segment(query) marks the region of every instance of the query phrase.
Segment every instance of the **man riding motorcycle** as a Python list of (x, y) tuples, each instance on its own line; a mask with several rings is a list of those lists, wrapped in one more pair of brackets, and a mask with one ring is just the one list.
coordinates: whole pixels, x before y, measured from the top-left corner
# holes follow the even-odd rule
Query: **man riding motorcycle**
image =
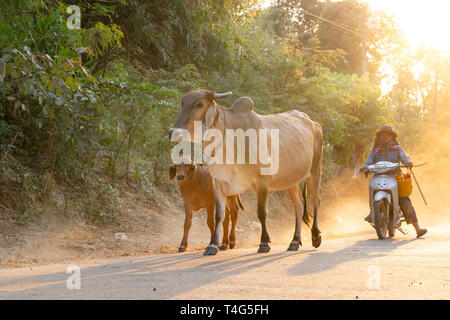
[[(365, 164), (361, 167), (360, 172), (367, 173), (368, 171), (368, 166), (381, 161), (388, 161), (394, 163), (402, 163), (408, 167), (413, 167), (413, 164), (408, 156), (403, 151), (396, 139), (397, 135), (390, 126), (385, 125), (381, 127), (379, 131), (375, 134), (374, 144), (372, 149)], [(419, 226), (415, 210), (409, 197), (399, 197), (399, 205), (407, 223), (408, 224), (413, 224), (417, 234), (417, 237), (420, 237), (427, 233), (427, 229), (423, 229)], [(365, 219), (366, 221), (371, 222), (370, 213)], [(402, 173), (400, 172), (395, 172), (394, 174)]]

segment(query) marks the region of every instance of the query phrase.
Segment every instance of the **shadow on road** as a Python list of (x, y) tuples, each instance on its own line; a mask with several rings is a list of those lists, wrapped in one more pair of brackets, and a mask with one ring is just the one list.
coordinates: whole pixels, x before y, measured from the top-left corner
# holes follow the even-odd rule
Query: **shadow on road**
[[(107, 261), (92, 267), (81, 267), (81, 290), (67, 290), (66, 281), (69, 276), (66, 272), (67, 265), (56, 265), (51, 270), (62, 270), (58, 272), (5, 280), (0, 280), (0, 299), (138, 299), (171, 299), (215, 282), (251, 271), (258, 272), (257, 269), (272, 263), (277, 263), (285, 258), (298, 257), (299, 263), (291, 266), (286, 270), (287, 275), (295, 276), (319, 273), (353, 261), (383, 257), (402, 246), (416, 240), (403, 240), (389, 239), (383, 240), (370, 239), (359, 241), (341, 249), (330, 251), (324, 246), (322, 251), (314, 249), (295, 252), (289, 252), (285, 251), (267, 254), (249, 253), (236, 255), (233, 251), (222, 252), (213, 257), (204, 257), (202, 252), (175, 254), (156, 254), (148, 256), (119, 259), (112, 262)], [(272, 273), (261, 273), (261, 277), (277, 277)], [(230, 281), (229, 291), (236, 290)]]
[[(221, 258), (220, 254), (212, 258), (203, 256), (201, 252), (180, 254), (160, 254), (105, 264), (93, 267), (81, 268), (81, 290), (67, 290), (66, 281), (69, 276), (66, 272), (67, 265), (62, 265), (63, 271), (35, 276), (0, 281), (0, 299), (103, 299), (107, 298), (126, 299), (144, 298), (149, 299), (169, 299), (211, 283), (252, 270), (285, 258), (316, 250), (305, 250), (297, 252), (286, 252), (263, 254), (253, 253)], [(203, 259), (204, 263), (197, 263)], [(195, 281), (187, 281), (195, 278)]]
[(393, 238), (383, 239), (384, 240), (373, 239), (361, 240), (341, 249), (331, 252), (316, 251), (310, 255), (300, 263), (289, 268), (288, 270), (288, 274), (293, 275), (304, 275), (317, 273), (331, 269), (341, 264), (352, 261), (363, 259), (367, 259), (378, 258), (386, 255), (403, 245), (419, 240), (420, 239), (398, 240)]

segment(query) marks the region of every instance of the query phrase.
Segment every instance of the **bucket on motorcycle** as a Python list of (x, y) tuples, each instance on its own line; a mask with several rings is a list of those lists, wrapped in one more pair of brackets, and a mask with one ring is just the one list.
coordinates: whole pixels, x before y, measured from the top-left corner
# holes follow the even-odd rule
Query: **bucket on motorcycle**
[(401, 197), (408, 197), (412, 192), (412, 178), (410, 174), (400, 174), (394, 176), (397, 181), (398, 185), (398, 196)]

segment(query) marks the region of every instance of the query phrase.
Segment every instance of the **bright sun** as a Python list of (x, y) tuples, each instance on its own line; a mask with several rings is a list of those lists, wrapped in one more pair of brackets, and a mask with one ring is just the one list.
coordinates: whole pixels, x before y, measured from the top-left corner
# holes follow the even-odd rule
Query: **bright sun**
[(450, 37), (448, 33), (450, 30), (450, 0), (445, 0), (366, 0), (374, 10), (382, 10), (394, 15), (395, 19), (398, 23), (412, 47), (418, 47), (422, 45), (433, 46), (442, 51), (450, 51)]

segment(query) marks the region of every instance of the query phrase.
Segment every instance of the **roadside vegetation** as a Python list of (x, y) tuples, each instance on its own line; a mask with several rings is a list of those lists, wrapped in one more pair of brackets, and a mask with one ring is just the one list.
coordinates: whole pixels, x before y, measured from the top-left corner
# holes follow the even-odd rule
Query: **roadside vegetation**
[[(246, 95), (254, 99), (257, 113), (266, 114), (297, 108), (322, 124), (324, 134), (324, 188), (340, 169), (357, 166), (368, 152), (374, 132), (383, 124), (392, 124), (397, 130), (407, 150), (422, 140), (424, 130), (432, 126), (435, 61), (430, 48), (410, 50), (391, 17), (381, 16), (381, 25), (369, 31), (367, 73), (362, 74), (361, 41), (363, 5), (356, 1), (326, 2), (315, 0), (276, 0), (269, 8), (262, 8), (259, 0), (202, 0), (150, 1), (122, 0), (112, 1), (24, 0), (0, 2), (0, 217), (9, 223), (20, 225), (57, 215), (71, 219), (75, 217), (95, 225), (120, 225), (124, 220), (119, 192), (125, 189), (141, 195), (155, 208), (161, 207), (160, 194), (175, 193), (176, 187), (168, 185), (169, 147), (167, 132), (179, 113), (181, 96), (192, 89), (205, 88), (218, 92), (231, 91), (235, 94), (222, 103), (227, 107), (239, 96)], [(445, 128), (450, 116), (443, 106), (450, 98), (448, 83), (450, 60), (440, 60), (442, 83), (439, 87), (437, 103), (441, 111), (436, 121), (437, 128)], [(74, 4), (81, 8), (81, 29), (68, 29), (67, 22), (73, 13), (67, 13), (68, 6)], [(393, 84), (386, 93), (379, 86), (386, 77), (385, 65), (392, 70), (389, 75)], [(345, 31), (314, 16), (338, 22), (351, 28), (354, 32)], [(413, 72), (413, 65), (422, 65), (421, 71)]]

